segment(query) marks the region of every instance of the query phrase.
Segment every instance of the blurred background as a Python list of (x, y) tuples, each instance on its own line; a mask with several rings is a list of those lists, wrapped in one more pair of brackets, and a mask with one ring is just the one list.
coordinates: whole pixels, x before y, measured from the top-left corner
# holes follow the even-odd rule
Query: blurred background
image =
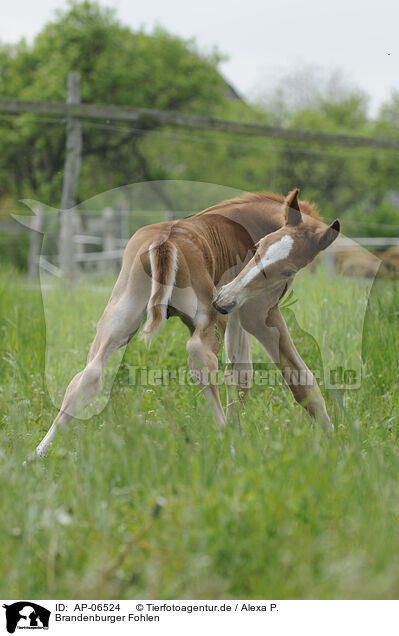
[[(205, 182), (244, 191), (265, 190), (285, 193), (294, 187), (301, 187), (302, 197), (317, 202), (326, 221), (339, 216), (346, 236), (363, 238), (366, 245), (382, 254), (390, 250), (390, 272), (396, 272), (399, 257), (395, 239), (399, 236), (399, 114), (398, 47), (395, 29), (398, 8), (393, 2), (328, 2), (321, 5), (311, 0), (304, 6), (284, 0), (276, 5), (252, 0), (244, 6), (224, 1), (216, 3), (149, 2), (133, 4), (125, 0), (110, 2), (69, 2), (44, 0), (34, 7), (26, 0), (18, 0), (9, 7), (0, 27), (0, 97), (37, 102), (66, 102), (68, 73), (79, 72), (79, 99), (85, 104), (128, 106), (272, 127), (276, 134), (259, 135), (172, 123), (144, 115), (132, 121), (86, 116), (79, 118), (80, 149), (70, 159), (72, 167), (79, 163), (71, 198), (65, 195), (66, 134), (69, 126), (65, 115), (29, 109), (13, 111), (9, 104), (0, 108), (0, 259), (28, 271), (32, 232), (12, 219), (11, 214), (28, 212), (20, 199), (32, 199), (57, 209), (78, 205), (101, 193), (127, 184), (154, 182), (154, 209), (165, 211), (167, 218), (184, 214), (165, 189), (155, 184), (165, 180)], [(133, 225), (123, 220), (123, 199), (118, 199), (119, 210), (96, 211), (104, 223), (88, 229), (80, 218), (73, 228), (82, 252), (121, 249), (128, 235), (139, 225), (160, 218), (145, 211)], [(352, 143), (349, 137), (369, 137), (366, 144)], [(333, 136), (309, 136), (309, 131)], [(287, 139), (280, 130), (294, 131)]]

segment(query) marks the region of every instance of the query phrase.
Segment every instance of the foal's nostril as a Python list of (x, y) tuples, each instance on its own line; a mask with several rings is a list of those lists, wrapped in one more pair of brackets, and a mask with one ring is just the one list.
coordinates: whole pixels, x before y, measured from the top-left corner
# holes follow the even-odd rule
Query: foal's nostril
[(222, 305), (218, 305), (216, 301), (215, 300), (212, 304), (217, 311), (222, 314), (228, 314), (236, 306), (236, 302), (233, 302), (228, 304)]

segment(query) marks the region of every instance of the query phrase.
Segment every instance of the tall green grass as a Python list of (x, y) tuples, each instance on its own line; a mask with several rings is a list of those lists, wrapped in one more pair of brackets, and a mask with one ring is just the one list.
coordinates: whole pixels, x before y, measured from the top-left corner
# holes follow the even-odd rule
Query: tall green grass
[[(113, 384), (111, 397), (105, 409), (89, 420), (72, 422), (58, 437), (46, 460), (23, 467), (23, 460), (43, 436), (56, 413), (45, 383), (46, 327), (40, 289), (8, 269), (0, 277), (0, 410), (1, 416), (0, 477), (0, 596), (7, 598), (397, 598), (399, 594), (399, 495), (398, 408), (399, 288), (394, 282), (375, 281), (367, 309), (362, 343), (363, 377), (360, 390), (326, 392), (327, 404), (337, 431), (329, 440), (294, 403), (286, 387), (255, 386), (239, 419), (219, 432), (197, 388), (171, 382), (168, 386), (132, 386), (129, 382), (129, 365), (175, 368), (185, 365), (187, 330), (176, 318), (169, 321), (148, 353), (137, 338), (130, 342)], [(106, 287), (90, 295), (76, 322), (73, 303), (54, 295), (62, 335), (54, 345), (63, 382), (71, 377), (76, 344), (70, 340), (69, 325), (80, 324), (80, 346), (85, 347), (94, 333), (93, 315), (99, 317), (108, 295)], [(318, 364), (320, 353), (312, 340), (298, 330), (296, 341), (304, 358), (311, 366)], [(321, 271), (300, 281), (302, 292), (311, 296), (318, 285), (326, 284)], [(353, 290), (358, 281), (339, 278), (328, 283), (330, 299), (338, 289)], [(334, 313), (334, 303), (326, 314), (348, 331), (346, 312)]]

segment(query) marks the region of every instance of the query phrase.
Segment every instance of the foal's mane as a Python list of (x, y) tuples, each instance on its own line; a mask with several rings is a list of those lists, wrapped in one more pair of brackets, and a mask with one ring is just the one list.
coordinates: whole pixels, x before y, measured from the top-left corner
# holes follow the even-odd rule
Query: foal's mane
[[(267, 202), (268, 200), (277, 203), (282, 204), (285, 199), (284, 195), (270, 192), (257, 192), (255, 193), (246, 194), (240, 197), (229, 199), (208, 208), (199, 214), (201, 214), (232, 206), (246, 204), (246, 203)], [(302, 212), (318, 220), (321, 220), (320, 214), (316, 204), (305, 200), (305, 201), (299, 200), (300, 206)]]

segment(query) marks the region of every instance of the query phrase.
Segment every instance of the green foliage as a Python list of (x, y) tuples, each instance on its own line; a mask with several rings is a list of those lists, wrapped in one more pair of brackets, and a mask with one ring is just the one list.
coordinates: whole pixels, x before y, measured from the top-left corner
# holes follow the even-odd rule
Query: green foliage
[(399, 92), (394, 91), (390, 100), (385, 103), (381, 108), (377, 119), (375, 123), (375, 134), (382, 136), (392, 137), (396, 138), (399, 137)]
[(1, 266), (7, 265), (12, 262), (19, 270), (25, 270), (27, 265), (26, 261), (29, 247), (29, 236), (27, 232), (20, 233), (2, 232), (0, 234), (0, 260)]
[[(100, 7), (97, 3), (85, 1), (81, 3), (73, 2), (65, 12), (59, 12), (57, 20), (46, 25), (30, 47), (23, 41), (14, 47), (3, 46), (0, 53), (0, 93), (5, 96), (41, 100), (65, 101), (67, 73), (72, 70), (81, 71), (81, 95), (84, 102), (103, 103), (174, 110), (210, 115), (215, 112), (223, 99), (225, 85), (216, 68), (220, 58), (217, 53), (205, 55), (199, 52), (192, 41), (185, 41), (157, 28), (151, 35), (141, 31), (135, 32), (119, 23), (113, 11)], [(49, 204), (59, 205), (64, 154), (65, 136), (63, 122), (42, 120), (39, 124), (36, 116), (24, 115), (11, 121), (1, 122), (0, 135), (0, 187), (3, 192), (11, 191), (16, 198), (20, 196), (42, 198)], [(83, 172), (79, 189), (79, 198), (83, 200), (103, 189), (107, 189), (128, 182), (155, 178), (139, 152), (142, 136), (136, 136), (127, 128), (110, 126), (108, 131), (84, 125), (84, 151)]]
[[(217, 52), (203, 54), (193, 41), (183, 40), (159, 28), (150, 33), (124, 26), (113, 11), (93, 2), (72, 2), (41, 30), (32, 45), (22, 41), (15, 45), (0, 45), (0, 94), (25, 99), (65, 101), (67, 73), (73, 69), (81, 72), (82, 101), (165, 109), (255, 123), (284, 125), (290, 128), (356, 135), (399, 137), (399, 99), (397, 93), (383, 106), (374, 121), (368, 115), (367, 96), (335, 74), (329, 79), (306, 68), (283, 81), (267, 104), (252, 106), (241, 100), (226, 99), (226, 84), (217, 70), (221, 57)], [(397, 236), (399, 229), (398, 183), (399, 165), (396, 152), (294, 142), (172, 127), (156, 127), (153, 122), (142, 121), (134, 125), (103, 121), (83, 121), (83, 160), (78, 189), (78, 200), (83, 201), (97, 194), (128, 183), (172, 179), (217, 183), (247, 191), (267, 190), (285, 193), (295, 187), (300, 187), (303, 198), (316, 201), (325, 220), (341, 217), (344, 234), (352, 236), (366, 235)], [(20, 198), (34, 198), (56, 207), (60, 206), (65, 150), (65, 123), (57, 118), (40, 117), (28, 114), (0, 117), (0, 203), (5, 211), (13, 208)], [(160, 197), (164, 209), (170, 209), (170, 200)], [(16, 240), (19, 255), (23, 248)]]
[(399, 225), (399, 210), (387, 201), (383, 201), (376, 206), (374, 210), (366, 211), (363, 205), (355, 206), (351, 208), (350, 218), (345, 220), (345, 225), (348, 234), (355, 236), (372, 237), (377, 235), (381, 237), (390, 237), (398, 235)]
[(316, 130), (327, 132), (337, 132), (353, 134), (355, 130), (358, 135), (362, 129), (367, 132), (368, 123), (367, 114), (367, 104), (363, 96), (359, 96), (355, 94), (338, 102), (323, 99), (314, 104), (313, 108), (305, 108), (293, 112), (290, 118), (289, 126), (293, 128)]
[(178, 110), (183, 106), (197, 112), (204, 112), (204, 104), (208, 99), (211, 104), (220, 97), (222, 83), (215, 67), (219, 59), (217, 55), (200, 56), (194, 44), (173, 36), (158, 27), (150, 36), (143, 32), (133, 33), (131, 29), (120, 24), (112, 10), (101, 7), (95, 3), (86, 1), (81, 3), (73, 2), (67, 12), (59, 12), (57, 21), (48, 24), (36, 38), (31, 53), (33, 60), (30, 82), (23, 90), (21, 96), (26, 99), (64, 99), (67, 73), (73, 69), (82, 73), (82, 101), (94, 103), (110, 103)]
[[(255, 387), (238, 422), (230, 424), (219, 433), (198, 390), (191, 386), (142, 386), (129, 384), (129, 364), (154, 368), (186, 368), (185, 342), (188, 332), (179, 321), (170, 319), (148, 353), (138, 338), (131, 340), (106, 410), (87, 422), (74, 421), (61, 433), (45, 461), (23, 467), (22, 462), (50, 425), (55, 413), (44, 384), (45, 328), (40, 291), (11, 270), (3, 271), (0, 282), (0, 413), (0, 485), (2, 494), (0, 506), (1, 594), (13, 598), (328, 598), (398, 598), (399, 570), (392, 556), (399, 549), (397, 533), (399, 501), (397, 485), (399, 420), (398, 399), (399, 286), (377, 280), (371, 295), (364, 329), (363, 352), (363, 382), (361, 388), (341, 395), (345, 413), (328, 394), (328, 407), (337, 431), (329, 440), (312, 424), (283, 387)], [(313, 342), (295, 335), (305, 360), (312, 365), (318, 361)], [(108, 293), (100, 288), (90, 296), (99, 316)], [(91, 309), (79, 316), (83, 332), (90, 337)], [(310, 294), (321, 281), (319, 275), (305, 277), (303, 284)], [(333, 284), (350, 290), (359, 283), (355, 280), (337, 278)], [(58, 347), (61, 362), (66, 344), (61, 338)], [(74, 318), (63, 312), (62, 323)]]

